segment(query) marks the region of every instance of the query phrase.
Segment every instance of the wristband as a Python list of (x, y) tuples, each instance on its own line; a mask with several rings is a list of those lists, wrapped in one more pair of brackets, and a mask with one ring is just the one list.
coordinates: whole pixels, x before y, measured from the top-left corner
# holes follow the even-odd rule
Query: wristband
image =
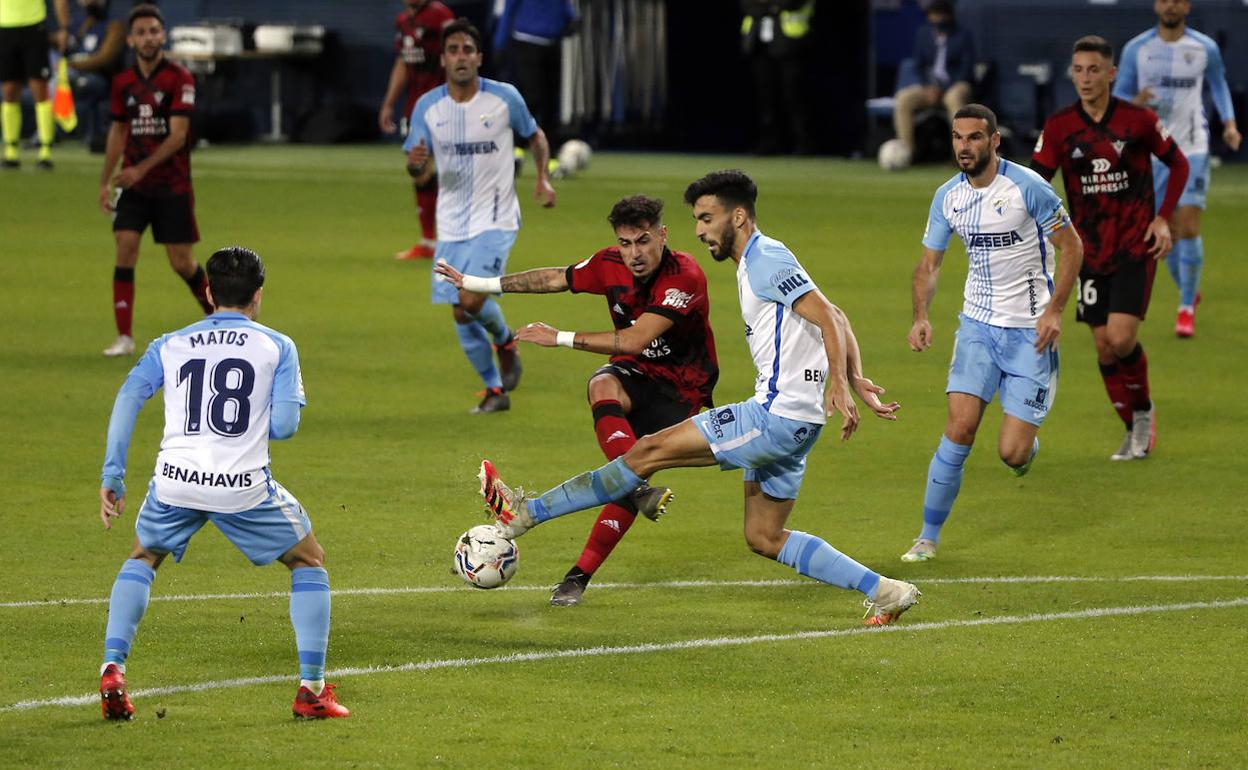
[(556, 337), (556, 345), (570, 348), (574, 347), (575, 332), (571, 331), (558, 331)]
[(477, 293), (490, 294), (499, 294), (503, 293), (501, 287), (501, 277), (495, 277), (489, 278), (470, 275), (464, 275), (462, 282), (462, 286), (464, 290)]

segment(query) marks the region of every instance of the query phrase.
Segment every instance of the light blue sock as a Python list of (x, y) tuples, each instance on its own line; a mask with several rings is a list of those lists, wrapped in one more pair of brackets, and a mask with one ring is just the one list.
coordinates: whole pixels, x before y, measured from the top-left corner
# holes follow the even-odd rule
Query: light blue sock
[(1203, 252), (1203, 239), (1199, 236), (1178, 240), (1174, 249), (1178, 256), (1179, 270), (1180, 304), (1186, 306), (1194, 306), (1196, 296), (1198, 292), (1204, 257)]
[(800, 574), (842, 588), (859, 591), (874, 599), (877, 592), (880, 576), (841, 552), (817, 536), (794, 530), (790, 534), (777, 558), (779, 562), (793, 568)]
[(500, 375), (495, 365), (493, 351), (488, 337), (483, 326), (474, 321), (464, 324), (456, 323), (456, 329), (462, 349), (472, 365), (479, 375), (487, 388), (502, 388)]
[(623, 457), (617, 459), (593, 471), (580, 474), (568, 480), (538, 497), (528, 501), (528, 511), (538, 523), (588, 508), (594, 508), (622, 498), (641, 485), (642, 481), (624, 462)]
[(924, 539), (938, 541), (941, 528), (948, 516), (960, 489), (965, 461), (971, 450), (971, 446), (957, 444), (942, 435), (940, 443), (929, 466), (929, 471), (925, 493), (923, 515), (924, 522), (920, 537)]
[(111, 592), (105, 638), (103, 662), (123, 665), (128, 654), (138, 626), (144, 615), (149, 602), (150, 588), (155, 576), (155, 570), (143, 560), (128, 559), (122, 566), (116, 578)]
[(300, 679), (315, 681), (323, 680), (331, 616), (331, 598), (327, 570), (317, 567), (301, 567), (291, 571), (290, 617), (295, 633), (300, 666)]
[(495, 345), (503, 345), (511, 339), (511, 330), (505, 320), (500, 304), (491, 296), (485, 302), (481, 310), (473, 316), (490, 335)]
[(1174, 242), (1171, 251), (1164, 260), (1167, 270), (1173, 279), (1176, 286), (1181, 290), (1182, 286), (1181, 267), (1181, 253), (1186, 250), (1186, 243), (1188, 239), (1179, 239)]

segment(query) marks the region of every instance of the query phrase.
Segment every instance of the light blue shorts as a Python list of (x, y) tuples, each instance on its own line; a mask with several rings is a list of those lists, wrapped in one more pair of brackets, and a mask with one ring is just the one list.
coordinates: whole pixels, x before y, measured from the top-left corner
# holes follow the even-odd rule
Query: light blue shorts
[(777, 499), (796, 499), (803, 479), (807, 457), (824, 426), (772, 415), (759, 403), (751, 401), (714, 407), (691, 418), (707, 440), (722, 470), (744, 468), (744, 481), (758, 481), (766, 494)]
[(1030, 328), (1008, 328), (989, 325), (961, 315), (946, 391), (971, 394), (989, 404), (1000, 390), (1003, 412), (1038, 427), (1043, 423), (1055, 398), (1058, 379), (1058, 355), (1054, 349), (1038, 354), (1035, 349), (1036, 331)]
[[(1209, 159), (1207, 154), (1196, 154), (1187, 156), (1189, 167), (1189, 175), (1178, 205), (1183, 206), (1196, 206), (1203, 210), (1206, 204), (1206, 198), (1209, 182)], [(1170, 168), (1154, 156), (1152, 163), (1155, 197), (1155, 210), (1159, 209), (1163, 201)]]
[[(504, 274), (510, 250), (516, 241), (517, 231), (488, 230), (472, 238), (462, 241), (438, 241), (435, 253), (435, 262), (445, 259), (450, 265), (463, 274), (484, 277), (495, 277)], [(459, 290), (434, 271), (432, 275), (432, 288), (431, 299), (434, 304), (459, 304)]]
[(271, 490), (269, 497), (259, 506), (239, 513), (217, 513), (166, 505), (156, 498), (154, 486), (150, 486), (135, 523), (136, 534), (143, 547), (157, 553), (172, 553), (176, 561), (180, 561), (192, 536), (210, 520), (257, 567), (271, 563), (312, 532), (310, 519), (296, 498), (275, 481), (270, 480)]

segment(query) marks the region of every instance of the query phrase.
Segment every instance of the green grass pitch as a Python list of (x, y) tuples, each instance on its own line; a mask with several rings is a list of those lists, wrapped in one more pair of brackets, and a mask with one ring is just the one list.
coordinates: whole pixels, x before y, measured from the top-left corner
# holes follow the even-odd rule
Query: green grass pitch
[[(297, 437), (272, 445), (274, 474), (307, 506), (325, 547), (335, 595), (329, 665), (351, 719), (311, 725), (290, 719), (296, 667), (283, 567), (252, 568), (215, 529), (199, 533), (182, 564), (162, 567), (128, 667), (138, 718), (125, 725), (103, 723), (94, 692), (109, 588), (127, 549), (162, 427), (159, 400), (144, 408), (130, 449), (128, 515), (109, 533), (98, 522), (97, 483), (110, 407), (129, 364), (99, 355), (112, 338), (110, 226), (95, 204), (100, 158), (65, 147), (52, 174), (26, 169), (0, 177), (0, 278), (4, 343), (0, 348), (2, 534), (0, 538), (0, 766), (453, 767), (1242, 767), (1248, 764), (1248, 570), (1246, 440), (1248, 167), (1216, 169), (1204, 223), (1207, 266), (1196, 338), (1178, 341), (1171, 332), (1177, 292), (1163, 269), (1143, 333), (1159, 417), (1159, 448), (1146, 462), (1109, 463), (1121, 433), (1097, 374), (1090, 335), (1066, 312), (1060, 388), (1031, 475), (1014, 480), (995, 458), (999, 407), (990, 407), (936, 562), (911, 566), (897, 560), (918, 530), (925, 472), (945, 419), (943, 389), (966, 265), (960, 242), (951, 246), (932, 314), (937, 345), (922, 355), (908, 351), (909, 282), (932, 192), (950, 171), (929, 167), (885, 175), (870, 162), (600, 154), (582, 177), (558, 183), (559, 205), (549, 212), (533, 205), (531, 166), (519, 182), (525, 217), (509, 270), (572, 264), (613, 239), (604, 216), (616, 198), (641, 191), (665, 198), (672, 246), (698, 254), (706, 267), (723, 374), (715, 398), (725, 404), (751, 395), (754, 375), (742, 334), (732, 268), (704, 257), (681, 197), (685, 184), (710, 169), (740, 165), (760, 182), (760, 227), (791, 246), (825, 292), (853, 321), (869, 374), (904, 405), (896, 424), (869, 418), (848, 444), (826, 434), (815, 451), (790, 526), (816, 533), (875, 569), (920, 584), (923, 601), (892, 630), (862, 630), (857, 595), (820, 587), (748, 552), (741, 537), (741, 474), (694, 468), (661, 475), (679, 497), (662, 523), (637, 522), (577, 609), (550, 608), (546, 593), (578, 555), (593, 515), (570, 516), (523, 537), (519, 575), (505, 591), (471, 591), (449, 573), (454, 536), (480, 520), (474, 473), (483, 456), (495, 460), (511, 484), (544, 488), (600, 463), (583, 386), (601, 359), (571, 349), (524, 349), (526, 373), (508, 414), (469, 416), (479, 384), (457, 347), (447, 308), (429, 305), (429, 265), (390, 259), (418, 233), (411, 192), (397, 148), (249, 147), (194, 154), (201, 260), (221, 245), (246, 244), (266, 258), (269, 280), (260, 319), (298, 342), (309, 402)], [(137, 271), (136, 334), (140, 343), (195, 320), (196, 305), (148, 236)], [(512, 325), (542, 320), (563, 329), (603, 330), (609, 323), (600, 297), (553, 295), (503, 298)]]

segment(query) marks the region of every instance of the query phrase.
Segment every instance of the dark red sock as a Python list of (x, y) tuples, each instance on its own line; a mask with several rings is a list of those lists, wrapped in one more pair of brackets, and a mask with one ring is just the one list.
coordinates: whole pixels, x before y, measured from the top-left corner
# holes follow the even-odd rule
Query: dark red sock
[(1148, 378), (1148, 364), (1147, 357), (1141, 345), (1138, 342), (1136, 346), (1128, 356), (1118, 359), (1118, 367), (1126, 389), (1130, 395), (1130, 405), (1133, 410), (1146, 410), (1150, 408), (1151, 400)]
[(113, 282), (113, 295), (115, 322), (119, 335), (133, 336), (132, 331), (133, 306), (135, 289), (134, 284), (134, 268), (115, 267)]
[(213, 313), (214, 309), (207, 297), (207, 289), (208, 285), (205, 271), (202, 266), (197, 265), (196, 271), (192, 276), (183, 278), (206, 315)]
[(437, 188), (429, 189), (419, 189), (416, 194), (419, 212), (419, 218), (423, 238), (433, 241), (436, 237), (436, 212)]
[(1128, 428), (1132, 425), (1133, 419), (1132, 411), (1131, 394), (1128, 390), (1118, 364), (1100, 364), (1099, 367), (1103, 381), (1113, 407)]
[(592, 409), (598, 443), (608, 460), (614, 460), (622, 455), (636, 443), (637, 439), (620, 403), (613, 400), (603, 400), (593, 404)]
[(591, 576), (607, 558), (635, 521), (637, 515), (612, 502), (604, 507), (591, 531), (583, 551), (576, 563), (576, 567)]

